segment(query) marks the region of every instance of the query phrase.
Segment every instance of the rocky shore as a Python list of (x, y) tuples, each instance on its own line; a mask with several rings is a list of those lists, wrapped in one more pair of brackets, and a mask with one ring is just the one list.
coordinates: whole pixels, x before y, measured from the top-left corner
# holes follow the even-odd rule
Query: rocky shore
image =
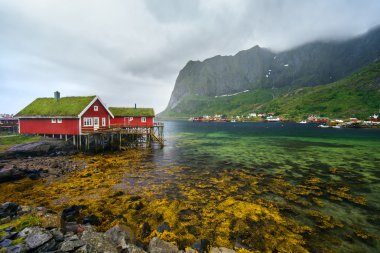
[(0, 182), (12, 181), (27, 177), (33, 179), (50, 176), (58, 177), (63, 175), (63, 174), (71, 172), (80, 168), (84, 168), (85, 164), (70, 158), (73, 155), (77, 153), (73, 146), (61, 140), (49, 139), (43, 139), (41, 141), (17, 145), (8, 150), (7, 152), (0, 154)]
[[(194, 244), (184, 249), (180, 249), (175, 245), (159, 238), (160, 234), (171, 229), (166, 223), (161, 224), (156, 230), (156, 236), (152, 237), (147, 245), (138, 240), (130, 227), (120, 224), (116, 225), (104, 233), (97, 232), (94, 226), (98, 221), (96, 216), (84, 217), (80, 223), (78, 223), (79, 214), (83, 206), (71, 206), (65, 209), (59, 215), (43, 207), (39, 207), (21, 206), (15, 203), (8, 202), (0, 205), (0, 253), (7, 253), (38, 252), (63, 252), (98, 253), (103, 252), (116, 253), (120, 252), (133, 253), (204, 253), (208, 252), (215, 253), (232, 253), (236, 251), (225, 248), (211, 247), (209, 241), (204, 239), (196, 241)], [(147, 236), (151, 235), (149, 224), (144, 223), (139, 233)]]

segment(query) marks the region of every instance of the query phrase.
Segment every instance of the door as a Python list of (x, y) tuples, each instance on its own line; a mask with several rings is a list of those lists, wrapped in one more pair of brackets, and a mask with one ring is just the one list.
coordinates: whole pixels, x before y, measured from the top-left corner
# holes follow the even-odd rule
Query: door
[(94, 117), (94, 130), (98, 130), (99, 128), (99, 117)]

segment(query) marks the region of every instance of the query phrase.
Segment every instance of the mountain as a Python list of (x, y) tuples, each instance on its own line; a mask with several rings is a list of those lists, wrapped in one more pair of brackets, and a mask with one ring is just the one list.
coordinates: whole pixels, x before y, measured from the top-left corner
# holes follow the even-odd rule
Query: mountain
[[(208, 114), (218, 113), (227, 114), (233, 114), (268, 108), (269, 104), (288, 94), (289, 100), (291, 92), (303, 87), (310, 87), (324, 85), (337, 81), (351, 74), (355, 71), (380, 59), (380, 26), (363, 35), (346, 41), (317, 42), (311, 43), (286, 51), (277, 53), (270, 50), (256, 46), (248, 50), (242, 51), (233, 56), (215, 56), (202, 62), (198, 61), (191, 61), (179, 72), (167, 109), (158, 116), (165, 117), (184, 117), (201, 115), (204, 111)], [(276, 109), (281, 111), (281, 107)]]

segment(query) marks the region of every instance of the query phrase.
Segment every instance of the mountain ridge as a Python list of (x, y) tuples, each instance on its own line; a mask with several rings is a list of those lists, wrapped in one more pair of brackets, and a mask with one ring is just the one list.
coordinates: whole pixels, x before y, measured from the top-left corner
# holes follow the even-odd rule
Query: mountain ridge
[(306, 44), (287, 51), (279, 52), (274, 52), (269, 49), (256, 46), (249, 49), (240, 51), (232, 56), (216, 56), (200, 61), (189, 61), (179, 73), (167, 108), (159, 115), (164, 115), (173, 112), (181, 113), (179, 105), (188, 97), (197, 96), (211, 97), (240, 92), (244, 90), (271, 89), (274, 97), (277, 89), (284, 89), (292, 90), (298, 88), (326, 84), (336, 81), (373, 62), (380, 59), (380, 25), (363, 35), (348, 40), (328, 42), (324, 41), (319, 41)]

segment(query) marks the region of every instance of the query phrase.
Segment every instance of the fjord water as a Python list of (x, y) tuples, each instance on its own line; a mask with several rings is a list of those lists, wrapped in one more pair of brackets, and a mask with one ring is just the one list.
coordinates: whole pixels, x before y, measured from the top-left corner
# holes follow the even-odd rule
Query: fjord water
[[(257, 186), (265, 190), (250, 193), (251, 188), (242, 186), (239, 190), (230, 190), (231, 196), (250, 194), (259, 198), (265, 198), (279, 205), (282, 214), (296, 220), (300, 225), (307, 225), (313, 228), (313, 233), (307, 237), (307, 248), (313, 251), (352, 252), (376, 252), (380, 250), (378, 241), (380, 233), (380, 129), (323, 129), (314, 124), (280, 123), (220, 123), (210, 122), (206, 123), (179, 121), (167, 121), (165, 125), (166, 147), (152, 152), (152, 161), (156, 166), (166, 169), (157, 171), (154, 176), (143, 184), (151, 187), (156, 184), (166, 185), (160, 188), (160, 194), (174, 198), (184, 198), (178, 188), (182, 185), (186, 185), (190, 188), (203, 189), (203, 194), (198, 196), (206, 199), (208, 190), (207, 181), (211, 178), (222, 178), (228, 175), (234, 179), (229, 182), (250, 180), (245, 175), (261, 177)], [(318, 195), (309, 190), (305, 193), (300, 193), (304, 188), (305, 182), (314, 182), (313, 187), (317, 187)], [(227, 192), (222, 198), (228, 198), (228, 185), (225, 185)], [(277, 184), (279, 177), (286, 186)], [(183, 167), (180, 171), (172, 170), (177, 166)], [(295, 193), (293, 198), (289, 192)]]

